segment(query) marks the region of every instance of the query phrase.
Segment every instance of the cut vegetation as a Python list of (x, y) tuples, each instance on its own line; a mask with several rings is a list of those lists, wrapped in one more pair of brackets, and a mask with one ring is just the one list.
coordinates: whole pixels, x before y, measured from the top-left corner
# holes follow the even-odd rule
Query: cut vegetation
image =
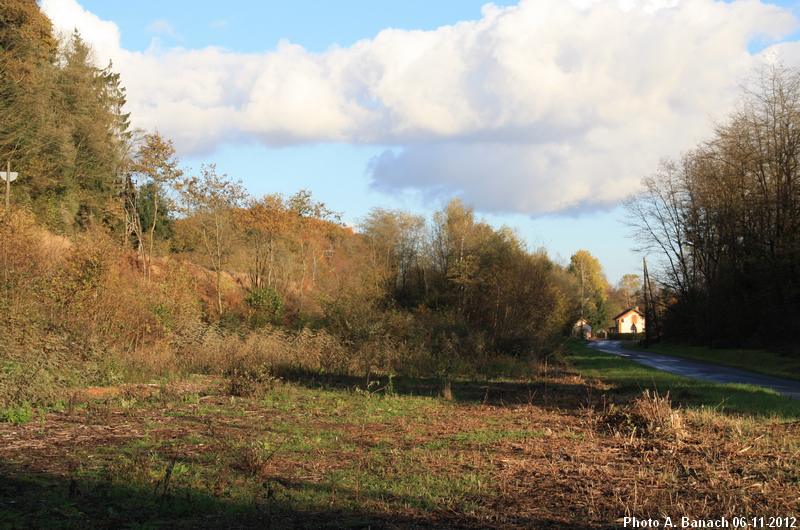
[[(690, 513), (700, 517), (796, 512), (800, 479), (800, 430), (797, 423), (784, 421), (800, 414), (798, 403), (751, 388), (726, 389), (662, 374), (572, 342), (567, 358), (582, 376), (570, 370), (543, 371), (527, 380), (452, 381), (453, 402), (437, 397), (437, 381), (416, 378), (378, 379), (366, 390), (362, 380), (286, 374), (282, 381), (255, 382), (243, 396), (231, 396), (232, 381), (209, 378), (158, 385), (126, 386), (77, 394), (70, 402), (23, 425), (0, 424), (2, 473), (0, 525), (14, 527), (220, 527), (404, 527), (415, 526), (482, 527), (613, 527), (624, 515), (653, 516)], [(757, 418), (734, 414), (747, 411)]]
[[(800, 506), (800, 403), (761, 388), (700, 382), (661, 372), (588, 348), (576, 337), (609, 336), (609, 317), (626, 307), (615, 331), (715, 344), (793, 345), (797, 340), (787, 323), (800, 321), (798, 165), (783, 162), (800, 159), (800, 73), (774, 68), (744, 100), (741, 113), (677, 164), (666, 163), (628, 205), (634, 235), (656, 259), (612, 288), (596, 255), (577, 248), (567, 264), (531, 247), (511, 228), (494, 225), (457, 197), (424, 215), (375, 207), (360, 219), (344, 218), (306, 190), (255, 197), (211, 161), (191, 171), (178, 159), (184, 146), (153, 131), (134, 130), (131, 124), (147, 122), (127, 113), (123, 80), (110, 65), (95, 65), (92, 48), (77, 32), (58, 37), (40, 7), (59, 2), (2, 1), (0, 7), (0, 159), (7, 172), (0, 226), (0, 528), (539, 528), (616, 528), (624, 518), (795, 516)], [(796, 379), (800, 360), (771, 354), (684, 349), (669, 352)], [(367, 75), (346, 75), (336, 87), (394, 79), (370, 67)], [(490, 53), (477, 70), (461, 78), (473, 80), (509, 61)], [(267, 74), (303, 88), (303, 67), (288, 77), (279, 69)], [(415, 169), (437, 194), (435, 166)], [(414, 73), (420, 54), (413, 51), (400, 68)], [(549, 129), (527, 122), (522, 112), (519, 133)], [(162, 115), (184, 119), (168, 97)], [(589, 204), (567, 193), (561, 207)], [(358, 101), (372, 89), (366, 85), (345, 98)], [(205, 128), (196, 126), (196, 145), (206, 145)], [(635, 190), (626, 175), (619, 190)], [(244, 77), (264, 77), (248, 67)], [(611, 5), (584, 13), (612, 12)], [(595, 185), (590, 193), (611, 196)]]

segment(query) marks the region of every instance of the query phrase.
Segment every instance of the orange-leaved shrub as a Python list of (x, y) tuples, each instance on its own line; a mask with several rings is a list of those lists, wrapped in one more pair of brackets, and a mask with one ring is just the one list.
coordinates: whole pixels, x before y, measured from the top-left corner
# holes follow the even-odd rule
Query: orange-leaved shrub
[(100, 230), (90, 230), (72, 239), (53, 235), (38, 227), (30, 214), (20, 211), (6, 217), (0, 225), (0, 405), (25, 401), (33, 403), (55, 400), (66, 388), (90, 384), (108, 384), (132, 377), (140, 370), (144, 376), (164, 370), (164, 366), (150, 365), (147, 353), (157, 350), (173, 338), (200, 324), (201, 308), (192, 291), (191, 278), (181, 272), (180, 267), (174, 267), (167, 277), (147, 282), (139, 270), (136, 260)]

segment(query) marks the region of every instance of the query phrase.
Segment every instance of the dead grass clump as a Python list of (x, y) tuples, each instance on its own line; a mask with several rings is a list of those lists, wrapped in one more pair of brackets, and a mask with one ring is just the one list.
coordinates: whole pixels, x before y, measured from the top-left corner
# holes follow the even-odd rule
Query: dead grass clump
[(683, 430), (684, 426), (680, 412), (672, 408), (669, 392), (661, 396), (657, 392), (646, 389), (633, 403), (633, 407), (636, 413), (646, 420), (648, 432), (656, 434), (664, 434), (679, 435)]
[(253, 442), (248, 444), (242, 444), (237, 447), (232, 447), (233, 457), (230, 463), (230, 468), (244, 473), (248, 476), (255, 477), (263, 477), (265, 474), (265, 469), (278, 452), (279, 448), (272, 448), (263, 442)]
[(264, 464), (264, 460), (261, 451), (255, 447), (243, 447), (235, 454), (229, 466), (234, 470), (243, 472), (245, 475), (255, 477), (260, 476), (262, 472)]
[(268, 365), (264, 364), (249, 364), (245, 360), (239, 359), (233, 363), (224, 374), (225, 376), (224, 391), (228, 396), (262, 398), (275, 388), (281, 381), (273, 375)]
[(629, 405), (621, 407), (611, 403), (600, 417), (598, 423), (600, 430), (606, 433), (628, 437), (666, 436), (673, 438), (679, 438), (684, 433), (684, 424), (680, 412), (673, 409), (669, 394), (660, 395), (655, 391), (646, 390)]

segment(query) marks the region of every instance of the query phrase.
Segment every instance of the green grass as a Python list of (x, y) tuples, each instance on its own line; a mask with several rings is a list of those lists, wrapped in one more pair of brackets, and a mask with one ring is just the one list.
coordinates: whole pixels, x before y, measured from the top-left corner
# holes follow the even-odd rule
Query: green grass
[[(5, 509), (0, 501), (0, 527), (26, 526), (21, 521), (33, 521), (43, 527), (83, 528), (90, 521), (99, 526), (140, 528), (254, 525), (253, 518), (282, 527), (280, 520), (299, 521), (314, 527), (383, 526), (380, 513), (470, 511), (475, 498), (492, 489), (489, 462), (465, 468), (461, 451), (484, 450), (508, 440), (520, 440), (539, 435), (533, 431), (505, 429), (471, 431), (469, 427), (446, 436), (428, 430), (430, 422), (454, 419), (457, 404), (429, 397), (367, 394), (360, 392), (308, 388), (286, 384), (261, 399), (223, 397), (206, 402), (178, 397), (173, 401), (117, 399), (107, 405), (112, 410), (124, 410), (133, 418), (140, 414), (138, 436), (121, 444), (77, 448), (73, 454), (69, 481), (56, 475), (35, 475), (25, 470), (13, 472), (14, 461), (2, 468), (0, 496), (11, 495), (16, 502)], [(110, 418), (107, 411), (98, 409), (96, 419)], [(425, 443), (442, 437), (447, 443)], [(179, 426), (183, 434), (177, 436), (171, 431)], [(90, 422), (94, 412), (85, 411)], [(163, 484), (169, 476), (166, 494)]]
[(664, 343), (654, 344), (646, 349), (640, 347), (634, 342), (626, 343), (626, 347), (637, 350), (646, 351), (739, 368), (768, 375), (796, 380), (800, 380), (800, 356), (796, 356), (763, 350), (745, 349), (722, 349), (671, 343)]
[[(398, 394), (371, 393), (341, 387), (280, 383), (264, 394), (232, 398), (213, 383), (201, 393), (185, 395), (167, 391), (153, 397), (125, 395), (35, 417), (42, 425), (0, 425), (0, 434), (22, 445), (6, 450), (0, 462), (0, 528), (271, 528), (496, 527), (547, 527), (571, 516), (569, 527), (586, 522), (591, 515), (565, 512), (563, 506), (578, 505), (589, 496), (601, 504), (591, 526), (609, 526), (624, 510), (615, 496), (607, 495), (606, 483), (621, 489), (620, 500), (633, 495), (630, 473), (649, 473), (648, 484), (674, 461), (667, 451), (618, 451), (636, 441), (609, 435), (586, 420), (586, 393), (597, 391), (598, 384), (561, 370), (544, 381), (497, 385), (497, 399), (486, 401), (483, 381), (469, 392), (465, 382), (453, 402), (417, 393), (429, 385), (409, 386)], [(646, 387), (667, 391), (682, 405), (767, 416), (798, 417), (799, 405), (760, 388), (704, 384), (646, 368), (573, 341), (568, 358), (580, 373), (613, 384), (603, 397), (620, 404)], [(783, 484), (796, 485), (797, 437), (769, 428), (749, 418), (725, 418), (725, 424), (741, 426), (735, 443), (719, 454), (739, 455), (739, 450), (759, 451), (758, 463), (740, 459), (725, 464), (756, 482), (771, 464)], [(717, 452), (717, 434), (688, 432), (689, 440)], [(543, 516), (537, 511), (553, 499), (554, 494), (574, 497)], [(705, 490), (698, 502), (705, 506), (714, 485), (704, 484)], [(560, 480), (560, 490), (539, 487)], [(693, 449), (686, 458), (706, 459)], [(65, 444), (60, 441), (80, 438), (81, 444)], [(659, 437), (646, 440), (661, 448)], [(516, 394), (500, 393), (500, 388), (513, 389)]]
[(581, 375), (602, 380), (612, 385), (617, 392), (635, 394), (647, 388), (656, 390), (660, 393), (669, 392), (674, 401), (684, 406), (712, 408), (721, 412), (785, 418), (800, 418), (800, 401), (785, 397), (772, 390), (752, 385), (722, 384), (691, 379), (648, 367), (612, 354), (589, 348), (585, 343), (571, 340), (568, 344), (569, 352), (567, 359)]
[(34, 413), (33, 409), (28, 402), (21, 404), (22, 405), (3, 408), (0, 408), (0, 422), (6, 422), (19, 425), (26, 423), (32, 419), (33, 419)]

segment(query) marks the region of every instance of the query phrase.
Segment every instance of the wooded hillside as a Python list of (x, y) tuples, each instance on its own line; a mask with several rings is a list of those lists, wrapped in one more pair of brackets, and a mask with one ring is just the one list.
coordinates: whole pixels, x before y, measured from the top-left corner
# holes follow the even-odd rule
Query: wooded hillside
[(291, 196), (250, 197), (240, 182), (223, 175), (212, 162), (186, 175), (171, 141), (156, 132), (131, 130), (125, 108), (125, 90), (112, 65), (96, 67), (91, 50), (78, 33), (59, 41), (34, 1), (16, 0), (0, 8), (0, 92), (0, 158), (21, 174), (13, 186), (11, 208), (2, 221), (3, 282), (0, 333), (6, 377), (0, 398), (4, 404), (53, 399), (60, 388), (185, 371), (226, 372), (282, 363), (305, 369), (359, 374), (416, 372), (439, 376), (446, 387), (452, 374), (501, 369), (503, 363), (525, 363), (549, 355), (581, 310), (577, 270), (558, 266), (542, 251), (530, 252), (510, 228), (497, 229), (476, 218), (471, 208), (456, 199), (429, 219), (398, 211), (375, 209), (356, 227), (343, 226), (340, 215), (303, 190)]

